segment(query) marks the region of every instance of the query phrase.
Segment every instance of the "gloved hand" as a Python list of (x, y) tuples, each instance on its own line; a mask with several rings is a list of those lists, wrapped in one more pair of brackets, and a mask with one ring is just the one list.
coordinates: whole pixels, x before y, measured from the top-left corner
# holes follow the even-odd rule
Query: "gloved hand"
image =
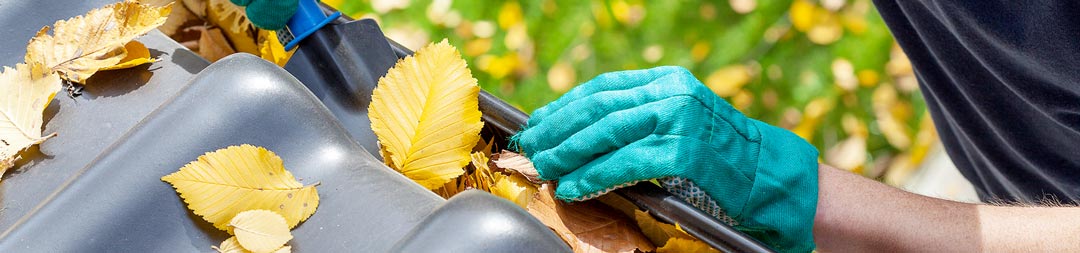
[(773, 247), (784, 252), (806, 252), (814, 249), (812, 229), (818, 195), (817, 178), (817, 149), (793, 133), (746, 117), (712, 92), (682, 67), (658, 67), (651, 69), (605, 73), (573, 89), (557, 100), (535, 111), (522, 131), (511, 138), (512, 142), (531, 159), (542, 180), (557, 180), (556, 196), (563, 200), (578, 201), (593, 198), (618, 188), (656, 178), (666, 190)]
[(246, 13), (249, 20), (258, 28), (269, 30), (278, 30), (284, 27), (289, 19), (296, 13), (299, 4), (299, 0), (229, 0), (234, 4), (246, 7)]

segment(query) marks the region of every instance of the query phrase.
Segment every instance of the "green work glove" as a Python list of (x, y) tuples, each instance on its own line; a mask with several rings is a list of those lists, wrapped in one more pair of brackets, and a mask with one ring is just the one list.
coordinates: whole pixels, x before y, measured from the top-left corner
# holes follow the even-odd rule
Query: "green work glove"
[(683, 67), (659, 67), (651, 69), (605, 73), (573, 89), (557, 100), (535, 111), (524, 130), (512, 137), (512, 142), (531, 159), (542, 180), (557, 180), (556, 197), (563, 200), (576, 201), (594, 198), (613, 190), (654, 178), (668, 191), (700, 209), (783, 252), (807, 252), (814, 249), (812, 230), (818, 196), (817, 169), (817, 149), (789, 131), (746, 117), (706, 87)]
[(246, 7), (247, 18), (258, 28), (269, 30), (278, 30), (284, 28), (287, 22), (296, 12), (298, 8), (299, 0), (230, 0), (233, 4)]

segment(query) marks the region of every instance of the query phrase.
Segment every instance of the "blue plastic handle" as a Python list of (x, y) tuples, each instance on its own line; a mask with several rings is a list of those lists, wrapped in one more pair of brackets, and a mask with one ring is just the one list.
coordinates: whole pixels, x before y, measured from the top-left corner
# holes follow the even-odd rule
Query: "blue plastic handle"
[(341, 12), (335, 12), (328, 16), (320, 8), (317, 0), (299, 0), (299, 6), (297, 12), (290, 19), (287, 23), (286, 28), (277, 31), (278, 37), (280, 42), (285, 44), (285, 51), (291, 50), (297, 46), (299, 42), (322, 27), (341, 16)]

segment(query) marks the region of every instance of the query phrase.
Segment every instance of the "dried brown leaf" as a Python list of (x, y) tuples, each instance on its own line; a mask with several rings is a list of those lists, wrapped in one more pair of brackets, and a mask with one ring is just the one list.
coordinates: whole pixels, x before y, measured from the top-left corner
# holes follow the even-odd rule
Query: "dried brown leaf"
[(209, 61), (213, 62), (230, 55), (236, 53), (224, 36), (220, 28), (203, 28), (198, 43), (198, 54)]
[[(170, 36), (174, 35), (188, 24), (193, 23), (202, 23), (201, 18), (199, 17), (188, 8), (185, 6), (180, 6), (173, 9), (173, 10), (168, 17), (165, 23), (157, 28), (163, 33)], [(162, 7), (164, 2), (173, 2), (173, 0), (156, 0), (153, 2), (143, 2), (145, 3)]]
[(516, 172), (524, 176), (531, 182), (535, 184), (539, 184), (543, 181), (539, 178), (539, 174), (529, 159), (522, 155), (508, 150), (503, 150), (494, 161), (495, 165), (499, 168)]
[(206, 0), (181, 0), (184, 6), (189, 10), (196, 16), (203, 18), (207, 17), (207, 6), (208, 4)]
[(568, 243), (575, 252), (624, 252), (647, 251), (656, 250), (653, 245), (638, 229), (632, 220), (613, 209), (595, 200), (586, 201), (569, 204), (554, 199), (554, 184), (544, 184), (529, 206), (528, 211), (542, 222), (547, 225)]

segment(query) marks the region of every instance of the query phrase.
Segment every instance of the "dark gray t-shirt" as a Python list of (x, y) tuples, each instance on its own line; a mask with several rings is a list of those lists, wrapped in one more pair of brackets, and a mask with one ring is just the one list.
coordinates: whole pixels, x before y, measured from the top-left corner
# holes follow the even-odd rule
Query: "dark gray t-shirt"
[(874, 0), (875, 4), (895, 37), (911, 61), (930, 112), (947, 152), (960, 171), (975, 186), (981, 200), (1031, 203), (1052, 199), (1071, 204), (1080, 204), (1080, 0)]

